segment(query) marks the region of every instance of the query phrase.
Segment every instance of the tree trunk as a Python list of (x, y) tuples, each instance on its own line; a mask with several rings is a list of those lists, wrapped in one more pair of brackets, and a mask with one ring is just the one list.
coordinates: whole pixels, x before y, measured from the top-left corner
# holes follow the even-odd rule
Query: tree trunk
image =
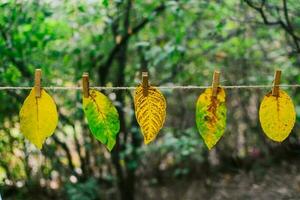
[[(123, 177), (119, 177), (119, 182), (118, 184), (121, 197), (122, 200), (134, 200), (134, 196), (135, 174), (135, 170), (131, 170), (126, 167), (125, 167), (126, 173), (124, 174), (123, 172)], [(117, 100), (120, 104), (120, 107), (118, 108), (119, 112), (120, 124), (121, 125), (120, 130), (120, 134), (123, 134), (123, 137), (120, 137), (119, 137), (119, 143), (116, 153), (116, 158), (119, 158), (119, 154), (120, 150), (124, 151), (126, 147), (128, 132), (126, 125), (125, 118), (125, 114), (123, 110), (122, 111), (122, 107), (126, 106), (124, 104), (124, 91), (121, 90), (117, 92)], [(128, 42), (125, 42), (123, 46), (121, 48), (117, 56), (118, 66), (118, 74), (117, 85), (120, 86), (124, 85), (125, 70), (127, 61), (127, 56)], [(119, 163), (119, 160), (115, 160), (115, 166), (117, 163), (117, 168), (121, 167)], [(126, 165), (129, 163), (125, 162), (125, 166)], [(120, 142), (120, 138), (123, 140), (121, 141)]]

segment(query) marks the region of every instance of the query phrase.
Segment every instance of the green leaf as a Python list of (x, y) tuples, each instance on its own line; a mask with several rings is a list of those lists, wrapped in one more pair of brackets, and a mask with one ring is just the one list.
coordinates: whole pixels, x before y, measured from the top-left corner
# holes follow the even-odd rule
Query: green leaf
[(106, 7), (108, 7), (109, 3), (108, 0), (103, 0), (102, 4)]
[(116, 142), (116, 138), (120, 128), (120, 124), (119, 117), (117, 110), (109, 99), (103, 94), (97, 90), (91, 89), (87, 98), (83, 97), (83, 107), (85, 115), (87, 118), (89, 127), (91, 131), (95, 138), (105, 145), (110, 152), (114, 146)]

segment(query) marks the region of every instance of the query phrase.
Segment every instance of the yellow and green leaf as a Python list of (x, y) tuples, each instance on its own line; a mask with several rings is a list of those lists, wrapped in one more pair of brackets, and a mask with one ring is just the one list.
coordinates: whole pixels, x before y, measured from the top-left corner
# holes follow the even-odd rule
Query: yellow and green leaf
[(89, 127), (91, 131), (95, 138), (105, 145), (110, 152), (112, 150), (116, 142), (116, 137), (119, 132), (120, 126), (119, 116), (117, 110), (114, 106), (112, 102), (105, 95), (98, 91), (90, 88), (89, 93), (89, 97), (83, 97), (83, 108), (85, 115), (87, 118)]
[(41, 91), (41, 97), (37, 98), (35, 93), (35, 89), (33, 88), (28, 96), (25, 100), (19, 114), (20, 118), (20, 128), (23, 135), (32, 143), (38, 148), (41, 149), (44, 142), (46, 138), (52, 135), (57, 125), (58, 121), (58, 115), (56, 106), (54, 101), (50, 95), (43, 89)]
[(288, 94), (282, 90), (279, 90), (279, 97), (273, 96), (271, 92), (266, 95), (263, 99), (260, 106), (259, 113), (259, 117), (262, 128), (265, 134), (272, 140), (277, 142), (281, 142), (287, 138), (292, 130), (295, 123), (296, 115), (294, 104)]
[(143, 93), (143, 86), (138, 86), (135, 91), (134, 100), (135, 109), (135, 113), (137, 121), (141, 128), (142, 133), (144, 137), (144, 143), (147, 144), (154, 140), (160, 130), (163, 126), (165, 120), (166, 114), (166, 101), (163, 95), (157, 88), (150, 86), (148, 88), (148, 94), (146, 97)]
[(198, 130), (204, 141), (209, 150), (217, 143), (224, 133), (226, 125), (226, 110), (227, 112), (225, 101), (225, 93), (224, 89), (219, 87), (218, 90), (217, 96), (212, 96), (212, 89), (210, 88), (206, 89), (199, 97), (197, 101), (196, 108), (196, 122)]

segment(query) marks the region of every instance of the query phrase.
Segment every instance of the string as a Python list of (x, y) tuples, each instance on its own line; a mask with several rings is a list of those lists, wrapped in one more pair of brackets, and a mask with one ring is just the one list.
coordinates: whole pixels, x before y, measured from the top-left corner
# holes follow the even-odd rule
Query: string
[[(162, 90), (187, 90), (200, 89), (204, 89), (211, 88), (211, 86), (202, 86), (188, 85), (184, 86), (178, 85), (179, 86), (173, 85), (175, 86), (161, 86), (155, 87)], [(224, 85), (226, 86), (221, 86), (222, 88), (227, 89), (252, 89), (271, 88), (275, 86), (273, 85)], [(89, 87), (90, 89), (105, 90), (133, 90), (137, 87), (133, 86), (121, 86), (117, 87), (109, 86), (102, 86), (104, 87), (98, 86), (94, 86), (96, 87)], [(82, 87), (78, 86), (45, 86), (47, 87), (42, 87), (43, 89), (50, 90), (82, 90)], [(33, 87), (25, 86), (0, 86), (0, 90), (31, 90), (32, 88)], [(286, 88), (296, 88), (300, 87), (300, 85), (298, 84), (288, 84), (284, 85), (278, 85), (278, 86)]]

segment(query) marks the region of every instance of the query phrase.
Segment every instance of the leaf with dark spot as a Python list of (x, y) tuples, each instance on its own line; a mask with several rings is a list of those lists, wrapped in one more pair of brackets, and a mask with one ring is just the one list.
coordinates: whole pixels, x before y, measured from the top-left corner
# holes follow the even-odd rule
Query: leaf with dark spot
[(225, 96), (225, 92), (223, 88), (218, 88), (218, 92), (216, 97), (212, 97), (212, 89), (210, 88), (204, 91), (199, 97), (197, 101), (196, 108), (196, 122), (198, 130), (208, 148), (211, 149), (219, 140), (223, 134), (226, 126), (226, 113)]

